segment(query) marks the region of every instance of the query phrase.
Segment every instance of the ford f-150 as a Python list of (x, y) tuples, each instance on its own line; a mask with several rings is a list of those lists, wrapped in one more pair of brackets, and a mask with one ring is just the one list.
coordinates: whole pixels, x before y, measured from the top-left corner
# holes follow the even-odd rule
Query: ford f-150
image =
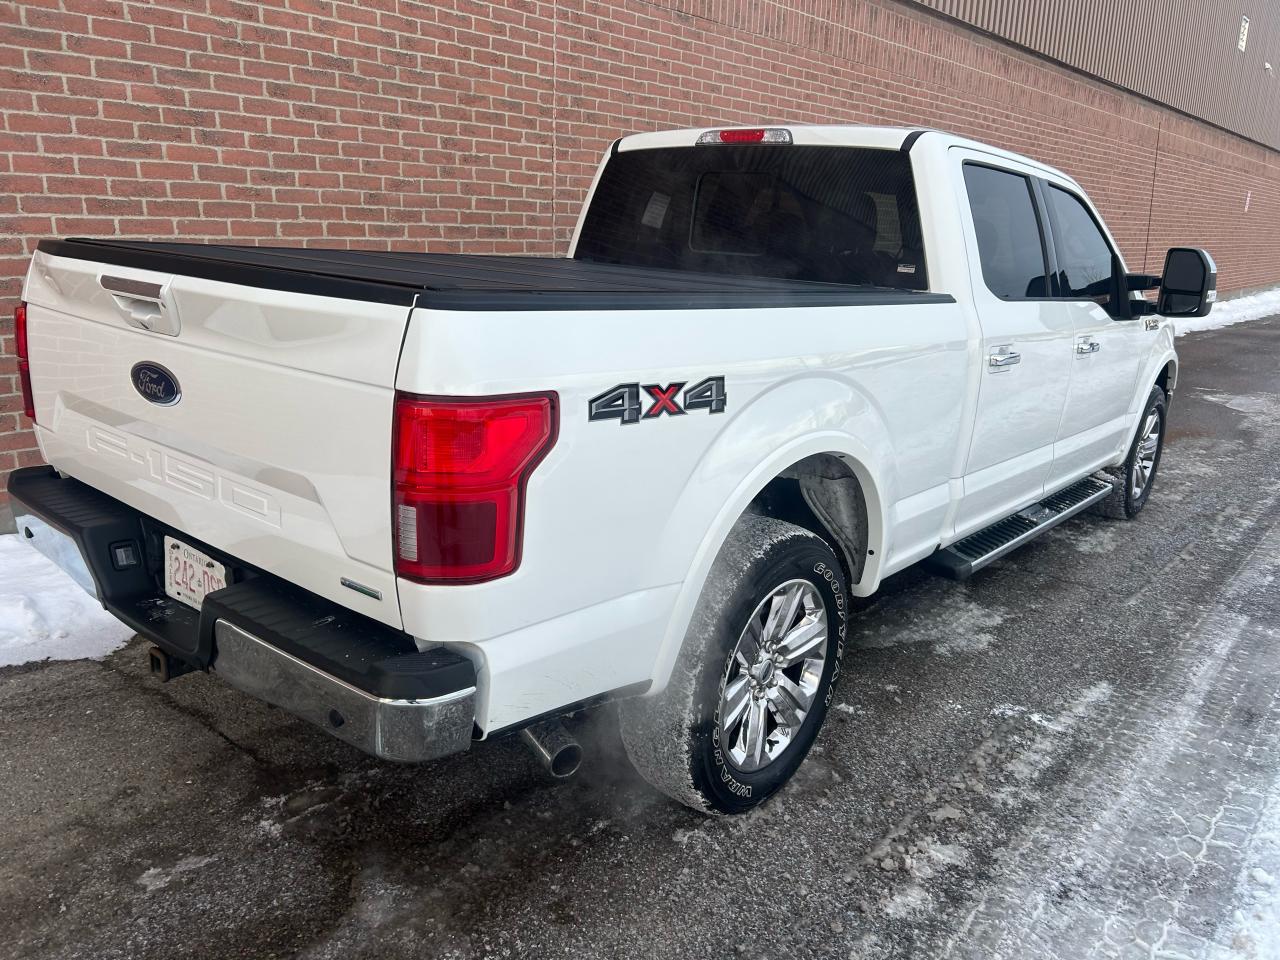
[(8, 483), (19, 531), (150, 642), (151, 668), (165, 680), (203, 669), (383, 759), (419, 762), (466, 749), (474, 740), (522, 730), (555, 774), (570, 773), (581, 753), (558, 718), (614, 699), (630, 760), (660, 790), (703, 811), (742, 812), (771, 796), (804, 760), (828, 709), (846, 645), (851, 596), (870, 596), (886, 576), (921, 561), (960, 579), (1086, 507), (1133, 518), (1152, 494), (1178, 371), (1172, 317), (1205, 315), (1215, 297), (1216, 267), (1201, 249), (1171, 249), (1161, 275), (1130, 274), (1095, 208), (1071, 177), (1033, 160), (940, 132), (868, 127), (781, 126), (652, 132), (618, 139), (600, 164), (565, 259), (78, 239), (41, 241), (15, 318), (19, 378), (46, 466), (14, 471)]

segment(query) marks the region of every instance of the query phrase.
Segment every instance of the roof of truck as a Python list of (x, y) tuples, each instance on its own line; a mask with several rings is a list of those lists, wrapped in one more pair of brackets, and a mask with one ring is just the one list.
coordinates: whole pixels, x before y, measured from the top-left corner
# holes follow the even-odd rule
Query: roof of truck
[(866, 125), (839, 125), (769, 123), (754, 125), (727, 125), (719, 127), (697, 127), (630, 134), (614, 142), (613, 149), (618, 152), (637, 150), (695, 146), (701, 136), (724, 130), (787, 130), (794, 145), (821, 146), (842, 146), (911, 151), (919, 140), (927, 135), (930, 144), (945, 148), (955, 146), (974, 150), (1029, 165), (1073, 183), (1074, 179), (1061, 171), (1033, 158), (942, 130), (930, 128)]
[(856, 125), (818, 125), (771, 123), (767, 124), (742, 124), (657, 131), (632, 134), (622, 138), (616, 143), (619, 151), (691, 146), (696, 144), (699, 136), (720, 130), (764, 129), (783, 129), (789, 131), (796, 145), (854, 146), (881, 149), (901, 149), (907, 137), (924, 132), (918, 128)]

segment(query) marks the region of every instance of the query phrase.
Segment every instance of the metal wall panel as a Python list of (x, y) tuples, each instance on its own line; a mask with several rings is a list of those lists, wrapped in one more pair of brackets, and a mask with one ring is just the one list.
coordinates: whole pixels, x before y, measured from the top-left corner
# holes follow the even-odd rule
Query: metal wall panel
[[(1268, 146), (1280, 149), (1280, 0), (910, 0), (935, 11)], [(1237, 49), (1241, 16), (1249, 16), (1250, 23), (1245, 52)]]

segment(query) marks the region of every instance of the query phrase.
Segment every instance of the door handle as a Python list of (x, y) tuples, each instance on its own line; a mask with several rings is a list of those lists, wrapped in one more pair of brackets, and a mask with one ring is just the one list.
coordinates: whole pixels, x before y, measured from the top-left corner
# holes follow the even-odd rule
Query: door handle
[(161, 318), (161, 310), (157, 302), (132, 297), (116, 295), (114, 298), (121, 313), (126, 322), (133, 326), (150, 331), (154, 329)]
[(101, 286), (109, 295), (116, 310), (129, 325), (142, 330), (174, 336), (180, 332), (180, 326), (176, 306), (166, 285), (116, 276), (103, 275), (98, 278)]
[(1076, 344), (1076, 353), (1079, 355), (1089, 355), (1100, 351), (1101, 347), (1101, 343), (1087, 336), (1079, 339)]
[(1021, 359), (1020, 353), (1011, 351), (1006, 345), (1005, 347), (997, 347), (995, 352), (989, 356), (989, 367), (993, 369), (1002, 369), (1020, 363)]

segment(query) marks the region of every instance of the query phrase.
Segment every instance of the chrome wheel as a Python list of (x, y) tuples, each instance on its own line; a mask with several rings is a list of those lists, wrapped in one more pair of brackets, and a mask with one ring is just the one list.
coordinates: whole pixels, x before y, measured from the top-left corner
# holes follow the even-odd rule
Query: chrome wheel
[(728, 662), (717, 718), (720, 743), (732, 765), (745, 772), (757, 771), (780, 757), (791, 744), (812, 707), (825, 668), (828, 651), (828, 619), (825, 604), (815, 587), (805, 579), (794, 579), (777, 586), (753, 611)]
[(1151, 481), (1160, 444), (1160, 418), (1158, 410), (1153, 409), (1148, 413), (1140, 432), (1130, 477), (1131, 495), (1134, 499), (1140, 498), (1143, 492)]

